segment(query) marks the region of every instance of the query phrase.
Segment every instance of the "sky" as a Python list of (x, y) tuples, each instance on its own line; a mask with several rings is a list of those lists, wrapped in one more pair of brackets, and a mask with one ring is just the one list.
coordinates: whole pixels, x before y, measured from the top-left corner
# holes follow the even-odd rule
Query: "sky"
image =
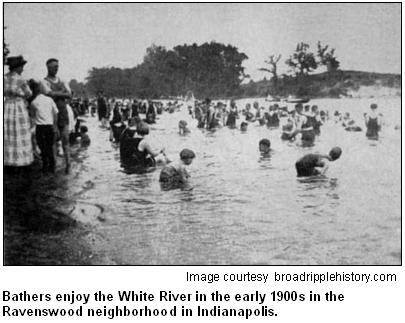
[(4, 3), (4, 24), (7, 28), (4, 33), (5, 40), (10, 46), (10, 55), (23, 55), (28, 61), (23, 75), (27, 78), (43, 78), (46, 74), (45, 60), (52, 57), (59, 58), (59, 75), (66, 80), (75, 79), (83, 82), (90, 68), (113, 66), (123, 68), (130, 68), (142, 63), (147, 48), (153, 44), (160, 45), (170, 49), (178, 45), (216, 41), (234, 46), (250, 58), (243, 63), (247, 73), (255, 81), (271, 75), (258, 69), (267, 65), (263, 62), (272, 54), (281, 56), (278, 68), (280, 74), (289, 72), (284, 62), (295, 50), (297, 43), (304, 42), (309, 44), (311, 51), (316, 52), (318, 40), (334, 49), (342, 69), (384, 73), (401, 73), (401, 3), (342, 3), (338, 4), (320, 3), (271, 3), (251, 4), (229, 3), (179, 3), (175, 4), (157, 3), (123, 3), (119, 4), (93, 3)]

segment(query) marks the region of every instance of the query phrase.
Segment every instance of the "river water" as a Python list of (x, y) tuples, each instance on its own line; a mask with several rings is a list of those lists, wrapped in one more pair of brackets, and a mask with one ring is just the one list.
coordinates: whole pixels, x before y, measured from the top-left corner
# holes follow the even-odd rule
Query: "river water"
[[(348, 265), (401, 264), (401, 130), (395, 130), (394, 126), (401, 125), (401, 98), (370, 99), (313, 100), (309, 103), (330, 111), (350, 112), (360, 125), (364, 126), (362, 116), (372, 102), (376, 102), (384, 116), (384, 124), (379, 141), (366, 140), (365, 132), (349, 133), (331, 121), (324, 125), (314, 147), (304, 148), (295, 144), (280, 141), (280, 130), (270, 130), (257, 124), (249, 124), (248, 132), (242, 133), (237, 129), (220, 128), (214, 132), (198, 129), (185, 108), (173, 114), (164, 113), (151, 129), (150, 138), (158, 146), (166, 147), (166, 153), (175, 159), (183, 147), (194, 150), (197, 157), (188, 168), (191, 175), (190, 190), (162, 191), (158, 181), (160, 169), (144, 174), (126, 174), (120, 166), (119, 151), (116, 145), (110, 142), (108, 131), (99, 127), (99, 121), (89, 116), (86, 120), (92, 142), (89, 148), (76, 152), (74, 174), (70, 180), (72, 190), (79, 187), (84, 188), (76, 196), (78, 203), (83, 203), (82, 212), (75, 212), (79, 220), (92, 223), (95, 231), (106, 241), (105, 250), (118, 264), (145, 265)], [(343, 151), (341, 158), (332, 164), (324, 178), (297, 178), (294, 165), (297, 159), (307, 153), (314, 152), (326, 153), (334, 146), (340, 146)], [(261, 138), (270, 138), (274, 152), (269, 159), (260, 158), (258, 143)], [(179, 119), (185, 119), (191, 132), (187, 137), (177, 134)], [(86, 215), (84, 205), (97, 205), (102, 214)], [(240, 108), (254, 99), (237, 101)], [(259, 99), (265, 108), (270, 105)]]

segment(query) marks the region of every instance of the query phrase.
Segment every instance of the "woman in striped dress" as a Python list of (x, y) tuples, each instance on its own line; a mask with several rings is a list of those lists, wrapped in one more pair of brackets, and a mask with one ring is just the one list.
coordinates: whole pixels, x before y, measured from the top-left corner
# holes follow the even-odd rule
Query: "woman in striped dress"
[(4, 166), (25, 166), (30, 165), (33, 161), (33, 152), (31, 128), (30, 120), (27, 108), (27, 100), (32, 94), (32, 93), (26, 81), (21, 75), (26, 63), (22, 56), (8, 58), (7, 63), (10, 71), (4, 77)]

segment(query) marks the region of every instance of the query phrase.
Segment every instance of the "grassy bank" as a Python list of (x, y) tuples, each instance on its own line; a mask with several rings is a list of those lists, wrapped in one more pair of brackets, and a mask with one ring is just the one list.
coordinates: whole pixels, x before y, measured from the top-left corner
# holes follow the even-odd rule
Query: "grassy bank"
[[(277, 95), (281, 96), (296, 95), (307, 95), (313, 98), (329, 98), (352, 97), (401, 96), (401, 75), (397, 74), (385, 74), (356, 71), (343, 71), (339, 70), (332, 73), (323, 73), (304, 76), (300, 78), (285, 75), (279, 78), (277, 86), (278, 88)], [(274, 79), (264, 80), (256, 82), (251, 81), (250, 83), (242, 85), (240, 95), (242, 97), (266, 97), (269, 93), (274, 94)]]

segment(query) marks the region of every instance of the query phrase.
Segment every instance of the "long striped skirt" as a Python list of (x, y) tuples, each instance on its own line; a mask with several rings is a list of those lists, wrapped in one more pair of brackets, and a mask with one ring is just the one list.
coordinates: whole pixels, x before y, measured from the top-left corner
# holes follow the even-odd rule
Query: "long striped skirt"
[(4, 166), (24, 166), (29, 165), (33, 162), (34, 156), (33, 157), (32, 135), (30, 131), (30, 121), (25, 100), (21, 98), (6, 98), (4, 104)]

